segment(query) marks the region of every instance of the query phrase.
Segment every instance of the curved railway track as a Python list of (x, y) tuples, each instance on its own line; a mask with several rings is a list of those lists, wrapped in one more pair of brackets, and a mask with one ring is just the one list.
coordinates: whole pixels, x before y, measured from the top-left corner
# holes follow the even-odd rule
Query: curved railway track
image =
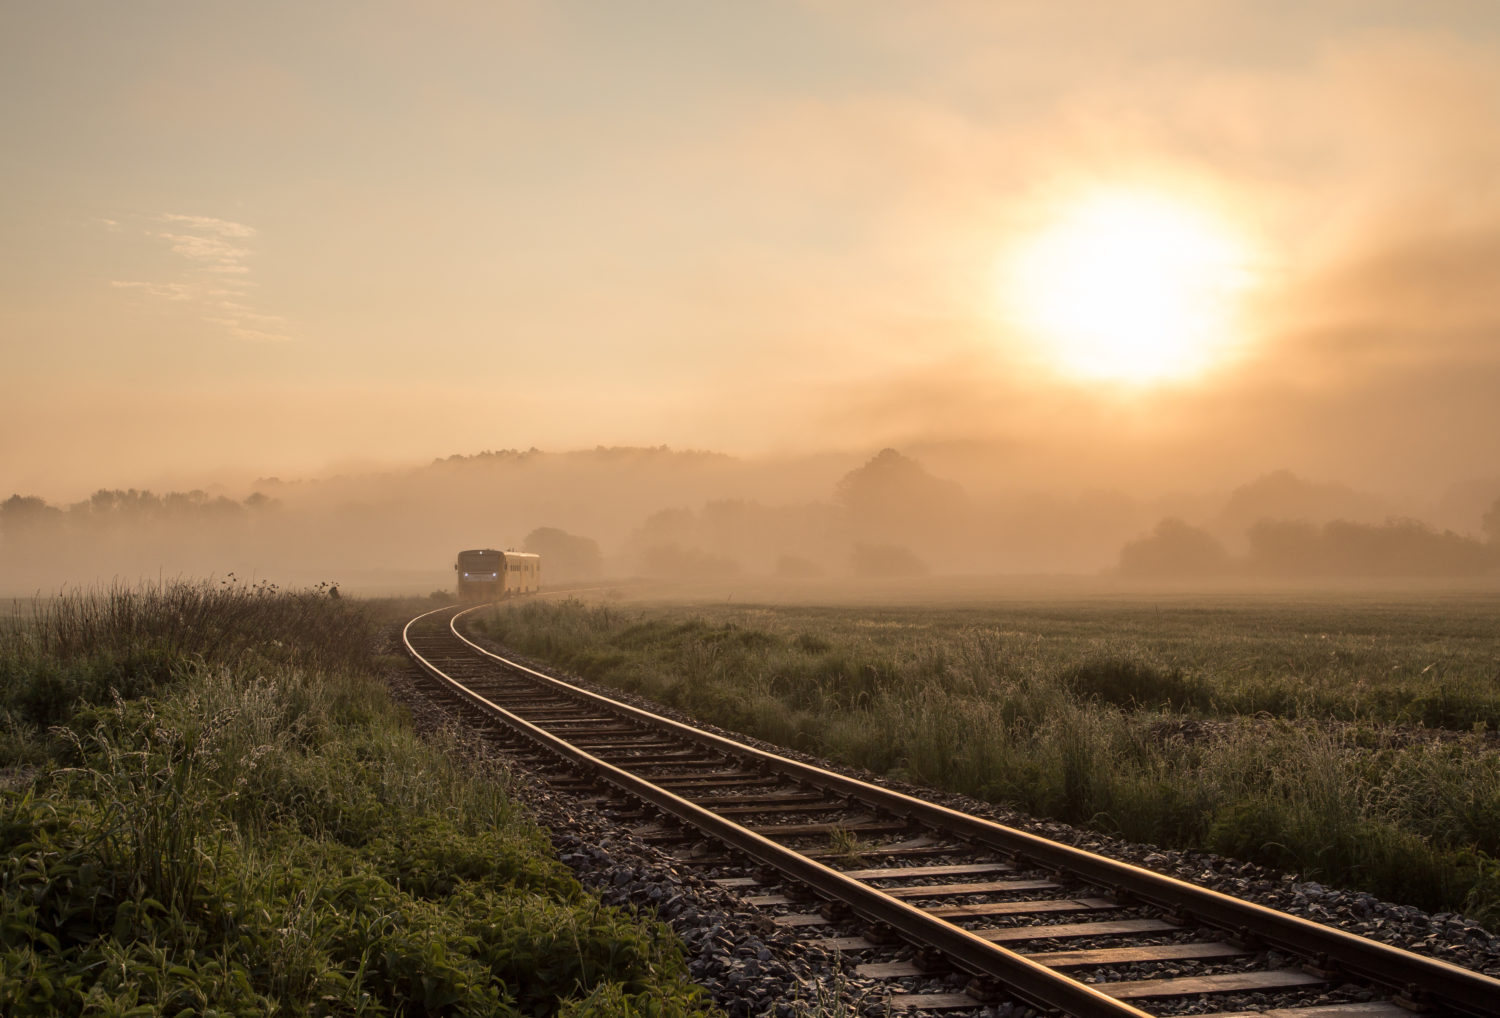
[(641, 836), (691, 849), (704, 861), (728, 855), (753, 861), (754, 875), (724, 880), (777, 924), (867, 961), (856, 971), (892, 979), (945, 970), (970, 977), (963, 992), (935, 994), (890, 993), (893, 1008), (972, 1009), (1006, 999), (1081, 1018), (1210, 1013), (1226, 1018), (1250, 1013), (1214, 1006), (1255, 993), (1277, 1018), (1408, 1018), (1410, 1014), (1500, 1016), (1500, 979), (1379, 943), (749, 746), (603, 697), (506, 660), (461, 635), (457, 620), (472, 609), (455, 606), (418, 616), (402, 632), (407, 652), (439, 687), (534, 758), (568, 769), (576, 786), (609, 790), (641, 802)]

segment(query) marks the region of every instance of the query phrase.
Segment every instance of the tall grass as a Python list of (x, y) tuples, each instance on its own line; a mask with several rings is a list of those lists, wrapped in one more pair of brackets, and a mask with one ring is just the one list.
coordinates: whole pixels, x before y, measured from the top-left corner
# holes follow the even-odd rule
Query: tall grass
[[(1277, 637), (1258, 636), (1241, 620), (1215, 613), (1170, 622), (1168, 639), (1142, 637), (1105, 611), (1058, 616), (1048, 629), (1017, 626), (1015, 616), (928, 612), (670, 608), (630, 611), (572, 603), (499, 606), (482, 624), (495, 639), (594, 679), (652, 696), (720, 724), (856, 765), (1146, 841), (1215, 850), (1436, 909), (1463, 910), (1488, 921), (1500, 917), (1500, 750), (1484, 734), (1497, 691), (1484, 680), (1500, 638), (1459, 621), (1458, 651), (1434, 647), (1432, 627), (1418, 651), (1365, 633), (1323, 639), (1324, 609), (1300, 620), (1295, 607), (1271, 614)], [(1432, 739), (1410, 723), (1451, 716), (1456, 729)], [(1231, 656), (1237, 644), (1249, 648), (1264, 673)]]
[(416, 737), (372, 675), (374, 621), (364, 607), (311, 592), (171, 587), (71, 597), (41, 608), (34, 627), (15, 629), (0, 642), (12, 756), (0, 762), (26, 779), (0, 786), (0, 1014), (521, 1015), (653, 1013), (672, 1018), (703, 1012), (701, 993), (688, 984), (679, 946), (665, 927), (604, 906), (587, 896), (510, 798), (506, 774)]
[(270, 583), (242, 584), (231, 578), (217, 584), (180, 582), (132, 587), (118, 584), (101, 592), (79, 588), (33, 604), (28, 624), (13, 626), (5, 635), (4, 651), (13, 653), (23, 650), (61, 663), (87, 658), (144, 655), (229, 662), (245, 651), (315, 667), (336, 668), (358, 667), (368, 659), (374, 634), (372, 620), (367, 612), (329, 597), (325, 588), (285, 591)]

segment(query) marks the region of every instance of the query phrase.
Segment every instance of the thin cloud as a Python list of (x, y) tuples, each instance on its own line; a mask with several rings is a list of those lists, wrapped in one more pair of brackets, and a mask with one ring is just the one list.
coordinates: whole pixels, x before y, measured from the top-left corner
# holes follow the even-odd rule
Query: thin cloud
[(139, 281), (111, 280), (111, 287), (123, 289), (134, 289), (160, 299), (179, 303), (197, 300), (199, 296), (197, 288), (189, 284), (179, 283), (156, 284)]
[(166, 221), (189, 224), (195, 229), (204, 233), (214, 233), (226, 237), (246, 238), (255, 236), (258, 232), (255, 228), (242, 224), (216, 218), (168, 213), (160, 217)]
[(168, 241), (175, 253), (194, 261), (206, 262), (218, 266), (238, 266), (251, 252), (247, 249), (234, 247), (224, 242), (221, 238), (201, 235), (160, 232), (154, 235)]
[[(251, 279), (252, 240), (259, 234), (253, 226), (214, 217), (166, 213), (153, 217), (144, 235), (165, 245), (185, 262), (178, 278), (169, 281), (145, 280), (111, 280), (111, 286), (178, 304), (196, 305), (201, 311), (203, 321), (222, 330), (235, 339), (258, 342), (279, 342), (291, 340), (291, 325), (284, 317), (263, 312), (246, 301), (249, 290), (256, 285)], [(118, 229), (117, 220), (100, 220), (109, 229)]]

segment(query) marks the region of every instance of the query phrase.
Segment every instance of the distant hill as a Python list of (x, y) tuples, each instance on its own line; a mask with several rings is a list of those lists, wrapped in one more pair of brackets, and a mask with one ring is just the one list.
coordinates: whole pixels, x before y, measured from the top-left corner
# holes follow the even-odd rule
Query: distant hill
[(1319, 525), (1335, 520), (1378, 524), (1394, 513), (1390, 504), (1379, 496), (1359, 491), (1337, 483), (1308, 481), (1286, 470), (1278, 470), (1234, 489), (1217, 517), (1210, 522), (1210, 530), (1222, 536), (1241, 537), (1252, 526), (1261, 520), (1296, 520)]

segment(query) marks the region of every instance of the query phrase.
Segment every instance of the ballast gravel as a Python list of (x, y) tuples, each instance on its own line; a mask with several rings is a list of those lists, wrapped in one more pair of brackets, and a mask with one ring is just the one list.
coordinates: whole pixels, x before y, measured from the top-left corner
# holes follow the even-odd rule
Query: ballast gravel
[(413, 667), (390, 674), (387, 684), (394, 698), (409, 709), (420, 731), (448, 733), (461, 752), (482, 763), (503, 768), (515, 779), (518, 795), (550, 837), (560, 860), (606, 904), (632, 908), (665, 921), (685, 944), (690, 974), (732, 1018), (763, 1014), (787, 1018), (829, 1005), (836, 998), (857, 1008), (859, 1002), (834, 953), (811, 948), (746, 907), (735, 894), (682, 867), (669, 856), (629, 833), (627, 825), (577, 797), (532, 779), (491, 744), (463, 728), (449, 704), (428, 694), (422, 674)]
[[(531, 777), (480, 737), (462, 732), (455, 709), (429, 693), (425, 676), (413, 665), (392, 669), (387, 681), (393, 697), (410, 710), (420, 730), (451, 730), (462, 753), (511, 771), (523, 801), (550, 835), (560, 859), (607, 904), (630, 907), (668, 922), (686, 946), (690, 974), (729, 1015), (790, 1018), (811, 1013), (885, 1013), (880, 999), (891, 987), (890, 982), (855, 977), (853, 960), (811, 945), (741, 902), (737, 896), (628, 832), (631, 823)], [(1451, 913), (1429, 914), (1417, 908), (1385, 901), (1363, 892), (1330, 888), (1252, 864), (1206, 853), (1165, 849), (1123, 841), (1054, 821), (1032, 818), (988, 803), (886, 779), (709, 726), (701, 726), (739, 741), (1238, 897), (1491, 975), (1500, 976), (1500, 938), (1473, 920)], [(1250, 993), (1204, 1000), (1182, 1000), (1154, 1010), (1174, 1014), (1227, 1010), (1266, 1010), (1286, 1003), (1274, 993)], [(675, 710), (571, 676), (567, 681), (684, 723), (697, 723)], [(1025, 1018), (1036, 1013), (1024, 1005), (1003, 1003), (982, 1009), (985, 1018)], [(952, 992), (953, 980), (923, 978), (903, 981), (908, 992)], [(1357, 999), (1369, 992), (1352, 987), (1331, 992), (1329, 1000)], [(553, 675), (557, 670), (506, 651), (507, 657)]]

